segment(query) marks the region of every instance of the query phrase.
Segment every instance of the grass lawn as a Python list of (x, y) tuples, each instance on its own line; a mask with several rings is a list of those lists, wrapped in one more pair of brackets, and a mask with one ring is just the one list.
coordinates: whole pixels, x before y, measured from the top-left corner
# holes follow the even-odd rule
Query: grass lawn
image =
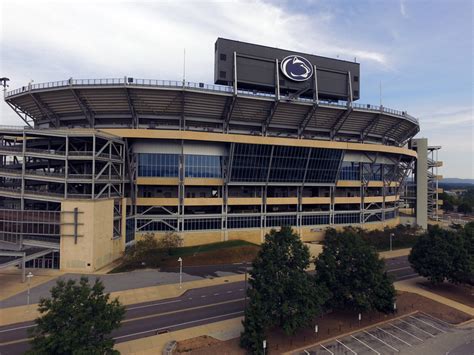
[(143, 265), (140, 261), (132, 262), (123, 262), (119, 265), (110, 271), (110, 273), (126, 272), (138, 269), (150, 268), (169, 267), (177, 266), (177, 258), (182, 257), (185, 261), (185, 265), (189, 266), (229, 264), (240, 262), (252, 262), (260, 250), (260, 246), (252, 243), (241, 240), (228, 241), (195, 246), (176, 248), (171, 250), (169, 256), (162, 253), (151, 254), (147, 258), (147, 262)]

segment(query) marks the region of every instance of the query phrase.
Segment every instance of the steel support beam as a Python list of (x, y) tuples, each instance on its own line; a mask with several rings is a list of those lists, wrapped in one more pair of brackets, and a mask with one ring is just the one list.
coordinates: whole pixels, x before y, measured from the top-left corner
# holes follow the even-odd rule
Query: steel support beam
[(38, 108), (43, 114), (47, 116), (49, 120), (53, 123), (55, 127), (59, 127), (59, 117), (50, 109), (48, 105), (43, 102), (38, 96), (33, 93), (30, 92), (29, 94), (32, 98)]
[(94, 127), (95, 121), (94, 114), (90, 109), (88, 106), (80, 96), (76, 89), (70, 88), (71, 92), (73, 95), (78, 105), (89, 123), (90, 127)]
[(353, 110), (352, 106), (348, 106), (347, 109), (340, 113), (331, 129), (330, 136), (330, 137), (332, 141), (342, 127), (352, 112)]
[(302, 137), (301, 136), (309, 123), (311, 119), (316, 112), (319, 106), (317, 102), (315, 102), (308, 111), (303, 119), (300, 124), (298, 128), (298, 137)]
[(374, 118), (370, 121), (362, 131), (361, 134), (361, 140), (364, 141), (370, 133), (376, 126), (379, 122), (382, 116), (381, 114), (376, 114)]
[(264, 136), (266, 136), (268, 131), (269, 126), (277, 110), (280, 101), (277, 100), (273, 102), (268, 115), (264, 123), (262, 128), (263, 128), (262, 132)]
[(237, 99), (237, 95), (233, 95), (232, 97), (228, 99), (226, 106), (224, 115), (223, 130), (224, 133), (228, 133), (230, 121), (232, 116), (233, 111), (236, 105)]

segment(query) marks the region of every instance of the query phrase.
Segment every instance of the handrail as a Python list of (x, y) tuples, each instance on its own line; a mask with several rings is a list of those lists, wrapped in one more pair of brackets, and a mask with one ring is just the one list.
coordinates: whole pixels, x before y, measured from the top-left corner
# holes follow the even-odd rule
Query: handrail
[[(65, 87), (84, 86), (106, 86), (147, 87), (166, 88), (187, 89), (203, 91), (233, 93), (234, 90), (232, 86), (219, 85), (200, 83), (172, 80), (142, 79), (122, 77), (122, 78), (88, 79), (73, 79), (35, 84), (31, 84), (9, 91), (5, 93), (5, 99), (20, 94), (40, 90)], [(367, 110), (373, 112), (381, 112), (402, 117), (414, 123), (419, 124), (419, 120), (410, 115), (405, 111), (397, 110), (377, 105), (354, 103), (354, 101), (351, 105), (353, 109), (362, 110)], [(275, 95), (271, 93), (254, 90), (246, 90), (238, 89), (237, 95), (256, 97), (266, 97), (275, 99)], [(340, 107), (347, 107), (347, 102), (341, 101), (335, 102), (333, 101), (319, 100), (318, 104)], [(306, 102), (312, 102), (313, 100), (305, 98), (297, 98), (293, 101)], [(289, 97), (281, 96), (282, 99), (289, 99)]]

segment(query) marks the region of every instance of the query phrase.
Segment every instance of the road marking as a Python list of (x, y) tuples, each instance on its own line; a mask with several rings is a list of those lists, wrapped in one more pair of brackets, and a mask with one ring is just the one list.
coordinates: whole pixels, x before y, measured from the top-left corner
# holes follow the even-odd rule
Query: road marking
[(398, 281), (401, 280), (408, 278), (413, 278), (411, 277), (420, 276), (416, 273), (412, 273), (414, 274), (404, 275), (399, 277), (398, 276), (396, 280)]
[(113, 338), (115, 340), (129, 337), (133, 336), (147, 333), (152, 332), (156, 332), (161, 330), (165, 330), (170, 328), (174, 328), (185, 325), (200, 322), (224, 317), (233, 315), (242, 314), (245, 312), (243, 311), (237, 311), (239, 312), (234, 312), (226, 314), (195, 320), (177, 324), (171, 325), (165, 327), (148, 330), (126, 335), (120, 336)]
[(387, 272), (393, 272), (402, 270), (411, 269), (411, 266), (406, 266), (408, 267), (403, 267), (392, 269), (387, 270)]
[(404, 330), (392, 324), (388, 324), (391, 326), (411, 336), (421, 341), (422, 342), (424, 342), (424, 340), (412, 334), (411, 333)]
[(192, 297), (189, 297), (188, 300), (192, 300)]
[(402, 342), (411, 347), (413, 346), (409, 343), (396, 336), (385, 330), (381, 328), (378, 327), (376, 328), (386, 333)]
[(228, 294), (232, 293), (232, 291), (227, 291), (227, 295)]
[(229, 300), (221, 302), (218, 302), (200, 306), (185, 308), (179, 310), (173, 311), (163, 312), (159, 313), (151, 314), (144, 316), (127, 319), (121, 322), (124, 323), (139, 320), (151, 318), (166, 315), (184, 312), (192, 310), (211, 307), (219, 305), (237, 302), (243, 301), (245, 299), (243, 298), (238, 298), (240, 299)]
[(147, 305), (138, 306), (127, 308), (126, 309), (127, 311), (130, 310), (145, 308), (150, 307), (167, 304), (179, 302), (183, 301), (181, 300), (174, 300), (172, 301), (164, 302), (151, 304)]
[(245, 289), (242, 288), (240, 289), (239, 290), (239, 291), (243, 291)]
[(386, 345), (392, 349), (398, 352), (400, 351), (396, 348), (390, 345), (384, 341), (375, 336), (371, 334), (366, 331), (363, 332), (365, 333)]
[(201, 298), (205, 298), (207, 296), (205, 295), (201, 295)]
[(215, 293), (212, 295), (217, 296), (219, 295), (219, 293)]
[(401, 319), (398, 319), (401, 321), (416, 328), (425, 333), (429, 335), (429, 336), (434, 338), (435, 336), (432, 334), (424, 330), (419, 327), (417, 327), (417, 326), (407, 322)]
[(351, 349), (351, 348), (347, 346), (337, 339), (336, 338), (336, 342), (337, 342), (342, 345), (356, 355), (357, 355), (357, 353)]
[(1, 330), (0, 329), (0, 333), (12, 331), (28, 328), (35, 327), (35, 325), (33, 324), (25, 326), (23, 326), (9, 329)]
[(380, 355), (382, 354), (371, 347), (367, 344), (356, 337), (352, 335), (350, 336), (355, 339), (361, 343), (368, 348), (375, 352), (376, 354)]
[(440, 319), (430, 315), (424, 312), (420, 311), (419, 312), (419, 313), (431, 319), (432, 320), (440, 322), (444, 324), (450, 328), (452, 327), (452, 324), (449, 323)]
[(325, 345), (320, 344), (321, 347), (327, 351), (332, 355), (333, 355), (335, 354), (324, 346)]
[(305, 349), (304, 350), (305, 354), (310, 355), (311, 355), (310, 352)]
[(427, 325), (442, 332), (442, 333), (446, 333), (447, 332), (443, 330), (434, 326), (431, 324), (422, 320), (412, 316), (409, 316), (412, 318), (426, 324)]
[(13, 341), (0, 343), (1, 346), (11, 345), (14, 344), (28, 342), (34, 339), (35, 338), (22, 338), (24, 339), (15, 340)]

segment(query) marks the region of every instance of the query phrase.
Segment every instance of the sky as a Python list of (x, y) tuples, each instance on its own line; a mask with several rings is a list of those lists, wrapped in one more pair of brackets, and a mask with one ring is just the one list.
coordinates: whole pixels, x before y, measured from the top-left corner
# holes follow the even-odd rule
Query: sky
[[(474, 178), (474, 122), (473, 113), (474, 93), (473, 0), (356, 0), (208, 1), (202, 0), (162, 1), (78, 0), (50, 1), (0, 0), (0, 77), (10, 77), (10, 90), (25, 85), (32, 80), (36, 83), (76, 78), (116, 78), (125, 76), (152, 79), (179, 80), (183, 78), (183, 53), (186, 49), (186, 81), (213, 83), (214, 45), (217, 36), (308, 53), (359, 62), (361, 67), (359, 103), (382, 104), (386, 107), (406, 111), (420, 120), (421, 131), (416, 137), (427, 137), (431, 145), (442, 145), (438, 158), (445, 163), (439, 173), (447, 177)], [(0, 125), (19, 125), (23, 123), (2, 100), (0, 106)]]

